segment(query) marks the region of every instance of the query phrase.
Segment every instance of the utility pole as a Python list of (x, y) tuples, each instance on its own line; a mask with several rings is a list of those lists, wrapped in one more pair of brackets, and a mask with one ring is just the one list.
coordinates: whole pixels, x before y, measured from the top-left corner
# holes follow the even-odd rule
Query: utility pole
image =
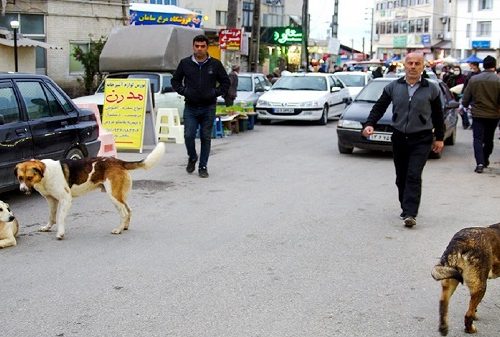
[(252, 22), (252, 27), (250, 49), (250, 72), (258, 72), (259, 53), (260, 41), (260, 22), (261, 4), (261, 0), (254, 0), (254, 4)]
[(302, 15), (302, 22), (303, 40), (302, 45), (301, 62), (305, 67), (305, 72), (308, 72), (309, 66), (309, 56), (308, 49), (309, 25), (308, 4), (308, 0), (303, 0)]
[[(227, 19), (226, 28), (240, 28), (242, 27), (237, 27), (238, 17), (238, 4), (239, 0), (228, 0), (228, 6)], [(223, 50), (224, 57), (222, 58), (224, 63), (225, 63), (229, 69), (231, 65), (235, 65), (240, 63), (239, 57), (240, 53), (239, 51), (229, 50)]]
[(370, 22), (370, 59), (374, 58), (373, 57), (373, 35), (374, 17), (374, 9), (372, 8), (365, 8), (371, 12), (366, 12), (364, 13), (370, 15), (370, 17), (369, 19), (365, 17), (365, 20), (369, 20)]

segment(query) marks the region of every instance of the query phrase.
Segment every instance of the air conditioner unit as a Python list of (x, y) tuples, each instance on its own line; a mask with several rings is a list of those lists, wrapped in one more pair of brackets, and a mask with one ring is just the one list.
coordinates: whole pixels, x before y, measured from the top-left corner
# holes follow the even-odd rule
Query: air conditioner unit
[(444, 34), (443, 33), (439, 33), (438, 35), (437, 33), (437, 38), (440, 39), (444, 39)]

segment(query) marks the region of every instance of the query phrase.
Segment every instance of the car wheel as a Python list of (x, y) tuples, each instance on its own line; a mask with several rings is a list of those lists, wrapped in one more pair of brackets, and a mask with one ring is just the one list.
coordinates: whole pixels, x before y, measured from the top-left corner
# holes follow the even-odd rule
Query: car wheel
[(353, 152), (353, 147), (346, 146), (342, 145), (339, 141), (338, 145), (338, 149), (341, 154), (352, 154)]
[(319, 125), (326, 125), (328, 122), (328, 107), (326, 104), (323, 109), (321, 117), (318, 122)]
[(80, 149), (76, 148), (73, 148), (69, 150), (65, 157), (66, 159), (77, 160), (85, 158), (83, 153)]
[(269, 125), (271, 124), (271, 120), (266, 119), (262, 119), (261, 121), (260, 119), (260, 123), (263, 125)]
[(455, 128), (452, 133), (449, 137), (445, 139), (444, 144), (447, 145), (454, 145), (456, 141), (456, 128)]

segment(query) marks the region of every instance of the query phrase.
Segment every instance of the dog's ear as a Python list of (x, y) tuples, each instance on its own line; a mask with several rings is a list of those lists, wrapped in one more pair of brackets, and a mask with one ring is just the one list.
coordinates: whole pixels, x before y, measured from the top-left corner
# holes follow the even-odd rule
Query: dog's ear
[(44, 175), (43, 176), (43, 172), (40, 168), (36, 167), (34, 167), (32, 168), (34, 172), (36, 172), (42, 179)]
[(18, 170), (22, 164), (23, 163), (19, 163), (15, 166), (14, 171), (14, 173), (17, 179), (18, 175)]

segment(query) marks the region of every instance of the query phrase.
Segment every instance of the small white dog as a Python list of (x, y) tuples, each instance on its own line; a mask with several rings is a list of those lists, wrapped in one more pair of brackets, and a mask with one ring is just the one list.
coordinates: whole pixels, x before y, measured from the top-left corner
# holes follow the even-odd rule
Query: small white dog
[(0, 249), (12, 246), (16, 246), (17, 242), (15, 237), (17, 237), (19, 226), (18, 222), (11, 211), (8, 204), (0, 200)]

